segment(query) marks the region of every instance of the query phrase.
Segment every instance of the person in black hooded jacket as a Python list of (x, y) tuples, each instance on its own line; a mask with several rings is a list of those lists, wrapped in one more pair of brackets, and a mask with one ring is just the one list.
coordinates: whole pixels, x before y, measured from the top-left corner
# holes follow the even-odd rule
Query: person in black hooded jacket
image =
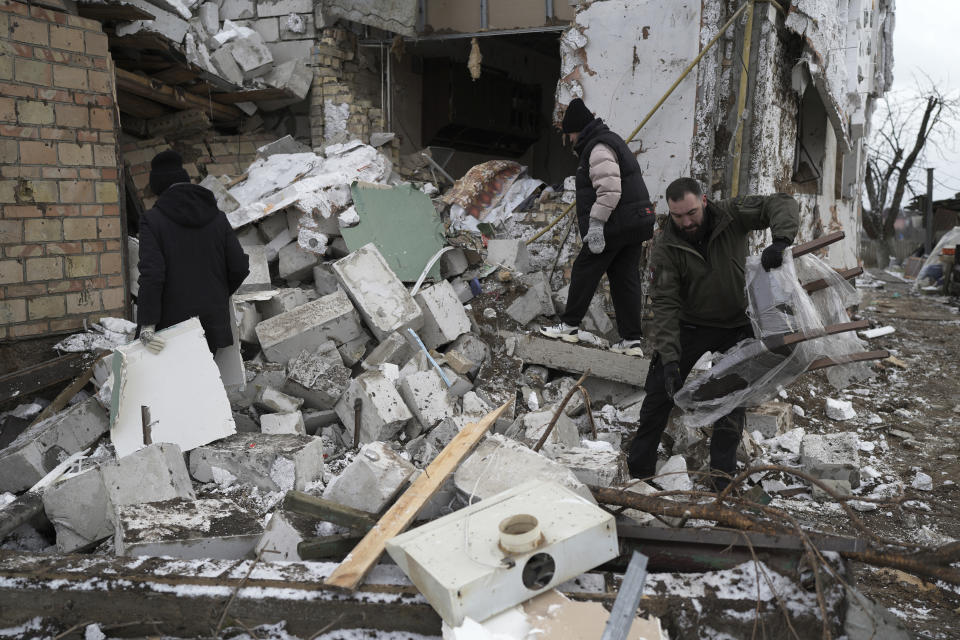
[(215, 196), (209, 189), (191, 183), (178, 153), (169, 149), (152, 158), (149, 182), (151, 189), (158, 198), (156, 204), (142, 216), (140, 224), (138, 319), (141, 340), (154, 354), (162, 349), (165, 343), (155, 332), (193, 317), (199, 317), (211, 352), (234, 343), (230, 324), (229, 299), (249, 273), (249, 261), (225, 215), (218, 209)]

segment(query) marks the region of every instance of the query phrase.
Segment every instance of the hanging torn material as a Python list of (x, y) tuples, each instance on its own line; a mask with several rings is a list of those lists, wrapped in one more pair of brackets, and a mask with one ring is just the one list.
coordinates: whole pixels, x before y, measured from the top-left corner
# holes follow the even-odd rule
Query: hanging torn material
[(467, 65), (472, 79), (474, 81), (478, 80), (481, 75), (482, 63), (482, 55), (479, 48), (478, 39), (475, 37), (471, 39), (471, 47)]

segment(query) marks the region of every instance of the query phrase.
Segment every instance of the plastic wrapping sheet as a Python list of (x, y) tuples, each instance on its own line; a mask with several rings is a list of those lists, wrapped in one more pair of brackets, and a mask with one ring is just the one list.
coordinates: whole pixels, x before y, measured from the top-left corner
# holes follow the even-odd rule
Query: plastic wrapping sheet
[(823, 332), (823, 323), (815, 306), (797, 278), (794, 261), (789, 253), (785, 253), (782, 267), (768, 272), (762, 269), (759, 257), (748, 257), (746, 264), (746, 286), (748, 298), (748, 313), (757, 338), (743, 340), (723, 354), (707, 374), (688, 381), (675, 397), (675, 403), (687, 412), (684, 418), (687, 427), (700, 427), (713, 423), (738, 407), (760, 404), (775, 396), (779, 389), (788, 384), (805, 371), (818, 356), (808, 343), (803, 342), (774, 349), (763, 339), (798, 332), (813, 334)]
[[(796, 261), (796, 269), (801, 281), (807, 283), (822, 279), (830, 286), (814, 292), (809, 295), (825, 326), (850, 322), (847, 309), (860, 303), (860, 293), (851, 283), (843, 278), (823, 260), (813, 255), (805, 255)], [(869, 350), (867, 345), (854, 331), (850, 331), (816, 339), (810, 342), (808, 348), (815, 350), (819, 357), (829, 357), (841, 354), (851, 354)], [(874, 375), (870, 363), (861, 362), (832, 366), (826, 369), (827, 378), (831, 385), (838, 389), (842, 389), (854, 381), (871, 379)]]
[(951, 230), (947, 231), (933, 249), (918, 273), (918, 277), (914, 281), (912, 288), (915, 291), (919, 289), (924, 278), (919, 277), (919, 274), (923, 274), (925, 269), (939, 262), (942, 249), (948, 247), (953, 247), (960, 243), (960, 226), (954, 226)]

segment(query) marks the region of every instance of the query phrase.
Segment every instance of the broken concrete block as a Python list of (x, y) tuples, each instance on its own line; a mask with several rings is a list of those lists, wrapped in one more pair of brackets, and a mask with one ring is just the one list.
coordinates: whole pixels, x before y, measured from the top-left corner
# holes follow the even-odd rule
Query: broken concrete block
[(522, 326), (527, 324), (539, 315), (551, 316), (556, 313), (553, 302), (551, 289), (545, 273), (541, 272), (524, 275), (519, 281), (528, 288), (526, 292), (514, 300), (506, 309), (506, 313)]
[(43, 492), (44, 512), (55, 528), (57, 548), (61, 553), (69, 553), (80, 549), (113, 535), (115, 528), (113, 520), (113, 506), (108, 497), (99, 468), (94, 468), (65, 479)]
[(520, 273), (527, 273), (530, 269), (530, 257), (525, 242), (521, 239), (492, 239), (488, 241), (486, 262), (491, 265), (498, 265)]
[(454, 482), (459, 493), (469, 502), (485, 499), (529, 480), (535, 479), (555, 482), (571, 489), (591, 502), (595, 502), (591, 492), (576, 477), (572, 471), (517, 442), (500, 434), (495, 434), (487, 437), (461, 465), (454, 474)]
[(211, 191), (214, 195), (217, 201), (217, 208), (226, 213), (236, 210), (239, 206), (238, 201), (228, 192), (225, 184), (217, 177), (209, 174), (199, 185)]
[(359, 453), (340, 475), (333, 479), (324, 490), (323, 498), (350, 507), (371, 513), (379, 513), (388, 505), (401, 489), (410, 479), (416, 469), (412, 464), (399, 455), (383, 442), (373, 442), (362, 447)]
[(243, 73), (233, 56), (229, 48), (225, 47), (221, 47), (210, 54), (212, 62), (219, 76), (236, 85), (242, 85), (244, 80)]
[(462, 413), (466, 416), (481, 417), (492, 411), (493, 407), (482, 399), (479, 395), (471, 391), (465, 394), (462, 399)]
[(30, 488), (71, 454), (81, 451), (96, 442), (108, 429), (108, 420), (105, 412), (94, 398), (90, 398), (25, 430), (4, 449), (0, 453), (0, 491), (19, 492)]
[(129, 3), (155, 16), (150, 20), (138, 20), (117, 24), (115, 32), (118, 37), (122, 37), (145, 32), (157, 33), (177, 44), (182, 43), (189, 29), (189, 23), (179, 15), (162, 9), (144, 0), (129, 0)]
[(361, 336), (363, 332), (357, 312), (345, 294), (339, 291), (266, 320), (257, 325), (256, 332), (266, 357), (274, 362), (287, 362), (305, 349), (320, 342), (331, 340), (338, 344), (342, 344)]
[(251, 19), (256, 17), (256, 4), (255, 0), (225, 0), (221, 4), (219, 14), (220, 20), (228, 20)]
[(382, 364), (389, 363), (402, 367), (414, 353), (414, 348), (407, 339), (395, 331), (381, 341), (367, 356), (362, 363), (363, 370), (377, 370)]
[(193, 501), (176, 499), (160, 502), (118, 507), (115, 543), (117, 556), (168, 556), (186, 559), (210, 558), (219, 559), (242, 559), (250, 555), (263, 533), (263, 528), (256, 514), (227, 499), (202, 499)]
[(270, 386), (266, 386), (261, 389), (256, 400), (257, 404), (261, 405), (279, 413), (291, 413), (297, 411), (303, 403), (303, 399), (294, 397), (283, 393)]
[(449, 367), (458, 374), (463, 375), (467, 375), (479, 368), (477, 364), (456, 350), (452, 349), (444, 352), (444, 360)]
[(269, 241), (273, 240), (282, 234), (283, 230), (288, 230), (294, 238), (296, 235), (295, 230), (290, 230), (289, 225), (284, 215), (277, 214), (270, 215), (260, 220), (258, 225), (260, 233)]
[(859, 459), (859, 438), (855, 432), (844, 432), (825, 435), (813, 434), (804, 435), (800, 447), (800, 463), (804, 472), (820, 479), (847, 481), (852, 489), (858, 487), (860, 482)]
[(284, 227), (277, 236), (270, 240), (266, 246), (265, 245), (268, 262), (272, 262), (278, 259), (280, 250), (284, 247), (294, 242), (296, 238), (284, 224)]
[(266, 248), (262, 245), (253, 245), (243, 246), (242, 247), (249, 259), (249, 273), (247, 277), (239, 287), (236, 293), (246, 293), (256, 291), (266, 291), (272, 288), (268, 262), (266, 258)]
[(266, 492), (301, 490), (322, 477), (324, 470), (322, 438), (297, 435), (238, 434), (193, 450), (190, 454), (189, 466), (192, 477), (200, 482), (214, 482), (216, 469), (230, 473), (238, 482), (254, 485)]
[(415, 417), (425, 428), (430, 429), (445, 418), (455, 413), (455, 400), (448, 391), (447, 386), (435, 370), (411, 374), (400, 380), (399, 387), (400, 394)]
[(313, 80), (313, 70), (305, 59), (287, 61), (275, 66), (263, 79), (266, 84), (271, 87), (285, 90), (292, 94), (294, 100), (303, 100), (308, 93)]
[(693, 482), (687, 472), (687, 466), (685, 458), (681, 455), (674, 455), (665, 462), (657, 471), (657, 477), (651, 481), (665, 491), (689, 491), (693, 489)]
[(251, 34), (236, 38), (223, 48), (229, 48), (230, 53), (243, 73), (244, 79), (251, 79), (268, 73), (272, 69), (274, 59), (270, 50), (264, 43), (260, 35), (255, 32)]
[(555, 453), (553, 460), (563, 465), (572, 471), (580, 481), (589, 486), (609, 487), (622, 484), (629, 478), (625, 455), (620, 451), (613, 448), (581, 447), (574, 447)]
[(289, 362), (288, 369), (288, 381), (286, 387), (289, 392), (304, 399), (305, 406), (318, 409), (332, 409), (350, 384), (351, 371), (343, 366), (341, 357), (334, 344), (328, 340), (326, 349), (322, 348), (310, 351), (305, 350)]
[(271, 514), (261, 538), (255, 548), (255, 553), (265, 561), (270, 562), (276, 562), (285, 561), (298, 562), (302, 560), (298, 551), (298, 544), (307, 539), (316, 537), (317, 522), (315, 518), (290, 511), (280, 509)]
[(312, 299), (308, 291), (297, 287), (292, 288), (285, 288), (274, 290), (268, 299), (257, 301), (257, 308), (264, 320), (271, 318), (294, 309), (311, 301)]
[(842, 421), (851, 419), (857, 416), (851, 401), (837, 400), (830, 398), (826, 398), (826, 417), (836, 421)]
[(486, 361), (490, 354), (490, 348), (487, 343), (474, 333), (465, 333), (454, 340), (447, 351), (455, 351), (472, 361), (476, 365), (467, 372), (469, 376), (475, 376), (484, 362)]
[(371, 371), (354, 378), (336, 405), (335, 410), (346, 430), (348, 442), (354, 442), (355, 401), (359, 399), (361, 403), (360, 443), (392, 440), (413, 416), (392, 382), (380, 373)]
[[(548, 367), (581, 374), (588, 369), (592, 372), (588, 384), (617, 382), (641, 388), (645, 383), (649, 360), (604, 350), (531, 335), (523, 335), (500, 332), (513, 346), (513, 356), (519, 358), (528, 364), (540, 364)], [(601, 395), (595, 394), (593, 389), (588, 388), (592, 399), (599, 403)], [(636, 389), (623, 389), (627, 396)], [(620, 390), (615, 393), (611, 392), (611, 397), (619, 396)]]
[(109, 500), (115, 506), (159, 501), (177, 498), (192, 500), (196, 498), (181, 449), (175, 444), (161, 442), (150, 445), (131, 454), (101, 465), (100, 469)]
[(355, 339), (338, 346), (338, 350), (345, 366), (351, 367), (360, 362), (365, 356), (369, 347), (374, 341), (368, 332), (364, 331), (362, 335)]
[(423, 326), (418, 333), (421, 339), (428, 349), (435, 349), (451, 342), (464, 333), (469, 332), (471, 327), (469, 319), (464, 310), (451, 285), (446, 280), (442, 280), (438, 283), (422, 290), (414, 297), (423, 315)]
[(247, 412), (234, 411), (233, 414), (235, 423), (238, 433), (253, 433), (260, 432), (260, 426)]
[(262, 433), (274, 435), (281, 434), (306, 435), (305, 425), (301, 411), (296, 411), (292, 413), (282, 413), (262, 414), (260, 417)]
[(461, 278), (457, 277), (450, 280), (450, 283), (453, 288), (455, 293), (462, 304), (466, 304), (475, 297), (475, 296), (471, 287), (468, 283)]
[(339, 283), (333, 270), (330, 264), (326, 263), (317, 264), (313, 269), (313, 279), (314, 287), (318, 295), (323, 296), (336, 292), (339, 288)]
[(745, 431), (749, 433), (759, 431), (766, 438), (771, 438), (786, 432), (793, 428), (793, 412), (790, 404), (774, 401), (748, 409), (746, 413), (746, 422)]
[(469, 264), (463, 249), (455, 247), (443, 254), (440, 259), (441, 278), (447, 279), (458, 276), (466, 271), (469, 266)]
[(424, 436), (426, 442), (432, 445), (438, 452), (448, 445), (459, 432), (468, 424), (476, 421), (474, 417), (458, 415), (446, 417)]
[(202, 3), (198, 10), (201, 23), (205, 31), (211, 35), (217, 33), (220, 29), (220, 10), (219, 5), (215, 2), (210, 1)]
[(279, 276), (286, 280), (303, 280), (312, 275), (313, 269), (321, 259), (319, 255), (304, 249), (297, 243), (292, 243), (280, 249), (279, 256)]
[(257, 12), (259, 17), (284, 16), (294, 13), (312, 13), (314, 9), (312, 0), (259, 0), (257, 7)]
[[(144, 446), (142, 406), (150, 409), (152, 441), (175, 443), (184, 451), (235, 433), (231, 407), (221, 377), (221, 373), (209, 350), (200, 321), (195, 317), (158, 332), (165, 341), (165, 348), (158, 354), (151, 353), (138, 341), (116, 348), (112, 360), (115, 384), (111, 407), (111, 438), (118, 457), (129, 455)], [(159, 378), (164, 384), (156, 384)]]
[(391, 270), (375, 245), (370, 243), (334, 263), (333, 268), (341, 284), (353, 301), (365, 322), (378, 340), (382, 340), (392, 332), (408, 328), (419, 329), (423, 326), (423, 316), (420, 308), (399, 279)]
[[(508, 436), (533, 444), (539, 441), (553, 417), (555, 410), (549, 409), (540, 411), (529, 412), (518, 418), (507, 431)], [(567, 447), (576, 447), (580, 445), (580, 437), (577, 425), (566, 414), (561, 414), (552, 429), (545, 444), (560, 445)]]

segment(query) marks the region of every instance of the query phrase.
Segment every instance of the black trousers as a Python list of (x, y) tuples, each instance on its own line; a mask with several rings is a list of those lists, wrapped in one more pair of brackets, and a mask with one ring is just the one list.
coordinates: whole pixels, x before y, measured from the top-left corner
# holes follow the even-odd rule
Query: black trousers
[(568, 325), (579, 326), (589, 307), (603, 274), (607, 272), (615, 312), (618, 331), (621, 337), (627, 340), (638, 339), (642, 336), (641, 321), (642, 290), (639, 268), (642, 251), (642, 245), (635, 235), (628, 234), (628, 239), (607, 236), (605, 250), (599, 254), (593, 254), (585, 243), (572, 266), (571, 279), (566, 307), (560, 319)]
[[(646, 395), (641, 406), (636, 435), (632, 442), (628, 456), (628, 465), (631, 476), (638, 478), (648, 478), (656, 474), (657, 450), (674, 404), (666, 392), (662, 360), (658, 353), (651, 362), (645, 384)], [(724, 352), (742, 339), (753, 336), (750, 325), (734, 328), (722, 328), (688, 325), (681, 325), (680, 341), (681, 345), (681, 355), (679, 366), (680, 377), (685, 380), (694, 365), (705, 352)], [(745, 420), (745, 409), (739, 408), (714, 423), (710, 446), (710, 469), (733, 476), (736, 469), (736, 452), (741, 438)]]

